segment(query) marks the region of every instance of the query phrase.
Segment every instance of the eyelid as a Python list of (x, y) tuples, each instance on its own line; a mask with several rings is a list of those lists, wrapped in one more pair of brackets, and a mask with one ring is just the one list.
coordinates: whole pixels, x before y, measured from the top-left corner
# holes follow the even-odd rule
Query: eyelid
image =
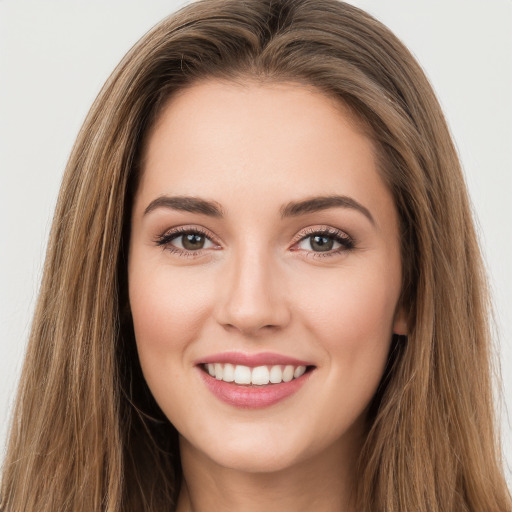
[[(345, 231), (326, 225), (320, 225), (318, 226), (311, 226), (302, 230), (294, 237), (290, 250), (303, 252), (305, 256), (313, 258), (318, 258), (338, 255), (347, 251), (354, 249), (355, 245), (355, 239)], [(321, 235), (332, 238), (340, 244), (340, 247), (335, 249), (323, 252), (297, 248), (297, 244), (314, 235)]]
[[(309, 257), (320, 257), (333, 256), (346, 251), (353, 249), (355, 245), (355, 241), (352, 236), (343, 230), (326, 225), (309, 226), (301, 230), (293, 238), (289, 250), (294, 251), (300, 251), (304, 253)], [(219, 243), (217, 237), (204, 227), (199, 225), (185, 225), (168, 229), (156, 237), (154, 241), (156, 245), (171, 252), (191, 257), (198, 256), (213, 249), (216, 250), (221, 249), (221, 243)], [(314, 235), (321, 235), (333, 238), (341, 245), (338, 248), (323, 252), (296, 248), (297, 244)], [(170, 243), (175, 239), (183, 235), (191, 233), (196, 233), (201, 235), (208, 239), (215, 247), (203, 248), (195, 250), (189, 250), (174, 246)]]
[(315, 226), (311, 226), (303, 229), (296, 234), (292, 240), (291, 245), (294, 245), (306, 238), (310, 236), (315, 234), (319, 234), (342, 238), (344, 240), (355, 242), (354, 241), (353, 237), (343, 230), (326, 225), (319, 225)]
[(210, 241), (214, 245), (213, 249), (219, 249), (221, 244), (220, 244), (212, 233), (204, 227), (196, 225), (186, 225), (184, 226), (180, 226), (168, 229), (164, 232), (156, 237), (154, 241), (156, 245), (161, 247), (164, 249), (172, 250), (176, 252), (197, 255), (203, 252), (203, 250), (209, 250), (213, 248), (204, 249), (200, 249), (192, 251), (182, 248), (171, 246), (169, 242), (186, 234), (193, 233), (202, 235)]

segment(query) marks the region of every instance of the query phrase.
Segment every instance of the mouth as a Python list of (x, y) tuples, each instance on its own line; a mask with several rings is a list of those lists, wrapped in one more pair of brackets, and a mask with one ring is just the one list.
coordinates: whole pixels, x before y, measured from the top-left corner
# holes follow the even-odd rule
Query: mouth
[(271, 406), (297, 393), (310, 378), (317, 366), (307, 362), (271, 353), (250, 354), (234, 353), (225, 353), (212, 356), (197, 362), (196, 366), (204, 383), (213, 395), (223, 402), (238, 408), (253, 409)]
[(217, 380), (243, 386), (262, 386), (275, 385), (283, 383), (287, 383), (299, 378), (308, 372), (312, 371), (315, 367), (311, 365), (262, 365), (254, 367), (239, 364), (223, 363), (203, 363), (200, 367), (202, 370)]

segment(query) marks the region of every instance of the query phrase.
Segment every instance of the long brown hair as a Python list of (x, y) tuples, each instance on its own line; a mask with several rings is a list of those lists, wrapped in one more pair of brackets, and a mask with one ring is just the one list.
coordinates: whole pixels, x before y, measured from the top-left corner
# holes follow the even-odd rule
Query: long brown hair
[(160, 23), (127, 54), (102, 89), (83, 126), (67, 166), (54, 219), (41, 288), (19, 390), (3, 473), (0, 510), (12, 512), (159, 511), (174, 508), (181, 477), (177, 434), (154, 401), (144, 381), (137, 358), (126, 290), (126, 258), (130, 213), (144, 137), (171, 94), (201, 79), (291, 81), (311, 85), (349, 106), (367, 128), (378, 148), (380, 169), (394, 197), (400, 217), (404, 276), (401, 302), (408, 314), (409, 335), (394, 339), (387, 368), (369, 411), (367, 440), (360, 456), (358, 486), (360, 512), (461, 511), (511, 511), (511, 500), (503, 476), (492, 394), (492, 375), (486, 285), (462, 172), (442, 112), (427, 80), (414, 58), (389, 30), (363, 11), (336, 0), (207, 0), (196, 2)]

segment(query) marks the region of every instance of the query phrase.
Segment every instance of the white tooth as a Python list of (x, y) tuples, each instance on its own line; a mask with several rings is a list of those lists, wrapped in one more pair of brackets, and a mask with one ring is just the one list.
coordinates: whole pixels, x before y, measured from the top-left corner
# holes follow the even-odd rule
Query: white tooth
[(235, 378), (234, 375), (234, 365), (228, 363), (224, 365), (223, 372), (223, 380), (226, 382), (233, 382)]
[(265, 385), (269, 383), (269, 369), (265, 366), (261, 366), (253, 368), (251, 382), (255, 385)]
[(251, 370), (249, 367), (241, 365), (237, 365), (235, 368), (234, 375), (234, 379), (235, 383), (240, 384), (250, 384), (251, 382)]
[(284, 382), (288, 382), (292, 380), (294, 375), (294, 367), (291, 365), (286, 365), (283, 371), (283, 377), (282, 377)]
[(299, 366), (295, 369), (294, 374), (294, 378), (297, 378), (301, 376), (305, 373), (306, 367), (304, 366)]
[(210, 375), (210, 376), (215, 377), (215, 365), (211, 363), (208, 363), (207, 366), (207, 370)]
[(215, 378), (218, 380), (222, 380), (223, 376), (223, 369), (222, 364), (219, 363), (215, 363), (214, 367), (215, 369)]
[(282, 380), (282, 371), (281, 366), (277, 365), (272, 367), (270, 371), (270, 382), (273, 383), (280, 383)]

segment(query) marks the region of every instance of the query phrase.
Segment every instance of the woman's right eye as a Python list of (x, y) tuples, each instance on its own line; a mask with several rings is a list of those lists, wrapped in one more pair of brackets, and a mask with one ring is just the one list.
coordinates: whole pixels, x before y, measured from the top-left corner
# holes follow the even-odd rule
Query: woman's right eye
[(175, 250), (183, 252), (196, 252), (207, 249), (218, 247), (206, 234), (198, 230), (181, 230), (166, 233), (157, 239), (157, 245), (171, 250)]

